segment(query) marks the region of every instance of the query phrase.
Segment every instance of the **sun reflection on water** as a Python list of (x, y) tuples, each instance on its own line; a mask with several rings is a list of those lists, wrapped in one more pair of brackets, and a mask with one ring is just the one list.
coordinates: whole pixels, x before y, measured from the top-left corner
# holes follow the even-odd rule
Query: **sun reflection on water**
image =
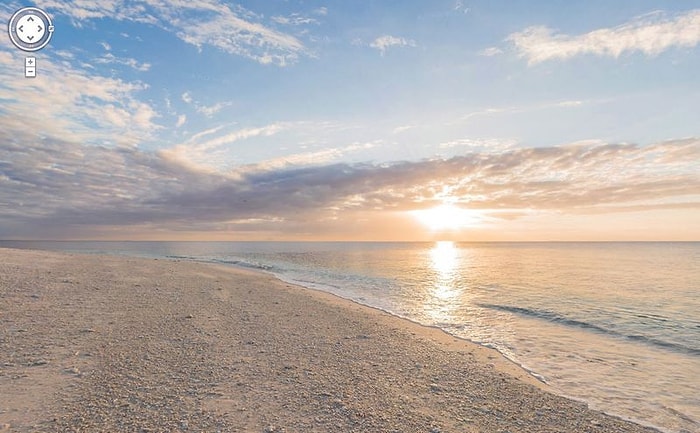
[(450, 280), (454, 279), (458, 257), (459, 250), (452, 241), (439, 241), (430, 251), (431, 265), (432, 269), (436, 272), (441, 280)]
[(451, 322), (455, 317), (455, 313), (459, 306), (462, 293), (462, 289), (458, 283), (459, 277), (458, 269), (461, 256), (461, 252), (454, 242), (448, 241), (439, 241), (429, 252), (430, 267), (434, 273), (434, 280), (427, 291), (427, 296), (424, 305), (425, 312), (434, 320), (439, 323), (444, 323)]

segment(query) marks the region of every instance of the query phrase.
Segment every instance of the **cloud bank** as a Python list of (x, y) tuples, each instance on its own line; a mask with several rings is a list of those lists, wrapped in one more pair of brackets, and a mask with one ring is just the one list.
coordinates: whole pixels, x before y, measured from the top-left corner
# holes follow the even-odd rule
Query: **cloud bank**
[(700, 138), (660, 142), (649, 146), (594, 142), (587, 142), (553, 147), (509, 149), (498, 153), (471, 153), (452, 158), (388, 164), (325, 164), (323, 158), (234, 168), (228, 171), (203, 170), (165, 154), (144, 152), (137, 148), (94, 146), (27, 135), (0, 133), (0, 238), (85, 236), (88, 228), (102, 234), (139, 225), (165, 231), (251, 231), (313, 233), (325, 229), (329, 235), (366, 214), (407, 211), (435, 206), (448, 195), (455, 204), (516, 220), (535, 211), (574, 213), (593, 213), (651, 209), (700, 208)]

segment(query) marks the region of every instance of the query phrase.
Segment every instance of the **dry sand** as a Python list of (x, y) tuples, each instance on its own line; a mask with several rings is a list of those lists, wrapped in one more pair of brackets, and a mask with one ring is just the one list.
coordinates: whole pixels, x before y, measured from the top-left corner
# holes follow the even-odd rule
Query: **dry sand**
[(547, 388), (493, 351), (337, 297), (286, 284), (267, 275), (197, 263), (0, 249), (0, 432), (534, 432), (651, 432), (655, 431), (590, 410), (583, 404), (551, 394)]

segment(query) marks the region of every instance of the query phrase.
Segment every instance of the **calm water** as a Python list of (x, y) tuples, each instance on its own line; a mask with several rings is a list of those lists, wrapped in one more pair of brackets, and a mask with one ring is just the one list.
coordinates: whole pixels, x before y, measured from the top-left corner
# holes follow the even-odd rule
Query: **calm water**
[(588, 402), (591, 407), (673, 432), (700, 432), (700, 251), (700, 243), (436, 243), (104, 243), (100, 242), (60, 243), (0, 242), (0, 246), (9, 246), (185, 259), (252, 267), (271, 272), (284, 280), (326, 291), (426, 324), (438, 326), (453, 334), (495, 348), (529, 370), (562, 394)]

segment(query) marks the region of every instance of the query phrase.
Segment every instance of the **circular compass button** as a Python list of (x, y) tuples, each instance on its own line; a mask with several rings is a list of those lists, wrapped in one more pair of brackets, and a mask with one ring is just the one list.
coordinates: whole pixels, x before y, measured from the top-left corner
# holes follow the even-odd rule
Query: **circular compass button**
[(32, 7), (27, 7), (19, 10), (11, 17), (8, 26), (9, 35), (12, 42), (16, 47), (24, 51), (38, 51), (47, 45), (51, 38), (54, 28), (50, 18), (47, 13), (38, 8)]

